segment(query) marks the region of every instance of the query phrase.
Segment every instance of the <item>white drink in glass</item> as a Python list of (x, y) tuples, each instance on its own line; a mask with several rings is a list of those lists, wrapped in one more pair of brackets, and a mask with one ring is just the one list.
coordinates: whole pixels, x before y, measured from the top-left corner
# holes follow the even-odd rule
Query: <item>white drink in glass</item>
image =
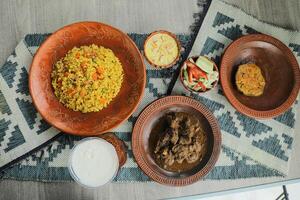
[(77, 144), (73, 148), (69, 160), (69, 166), (68, 164), (69, 171), (73, 179), (78, 183), (88, 188), (95, 188), (103, 185), (113, 180), (117, 173), (119, 168), (119, 162), (117, 154), (114, 146), (105, 140), (100, 138), (94, 137), (90, 137), (82, 140)]

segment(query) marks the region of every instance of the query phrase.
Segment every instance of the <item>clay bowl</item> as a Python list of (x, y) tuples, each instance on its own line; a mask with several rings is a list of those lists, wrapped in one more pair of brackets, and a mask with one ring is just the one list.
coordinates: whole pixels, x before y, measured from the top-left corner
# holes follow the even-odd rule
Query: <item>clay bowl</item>
[[(183, 71), (183, 67), (187, 64), (184, 62), (181, 67), (180, 70), (180, 76), (179, 74), (180, 81), (183, 86), (185, 89), (186, 90), (195, 94), (199, 94), (207, 92), (214, 88), (218, 83), (218, 80), (214, 82), (213, 87), (204, 91), (201, 90), (197, 91), (192, 90), (192, 89), (185, 85), (183, 81), (184, 80), (183, 76), (184, 78)], [(214, 71), (217, 71), (219, 73), (218, 67), (217, 66), (214, 61), (207, 57), (209, 60), (213, 62), (214, 66)], [(194, 60), (198, 60), (196, 59), (200, 56), (195, 56), (191, 57)], [(190, 59), (188, 58), (186, 61), (187, 61)]]
[[(228, 46), (222, 58), (220, 70), (220, 78), (222, 87), (225, 95), (231, 104), (240, 112), (248, 116), (256, 118), (271, 118), (281, 114), (290, 108), (296, 99), (299, 91), (300, 83), (300, 73), (297, 61), (290, 49), (278, 40), (270, 36), (261, 34), (254, 34), (241, 37)], [(265, 78), (266, 84), (263, 95), (256, 97), (252, 97), (246, 96), (237, 90), (235, 83), (235, 76), (238, 66), (247, 63), (254, 63), (260, 67)]]
[(164, 30), (159, 30), (151, 33), (146, 39), (144, 43), (144, 50), (146, 44), (149, 40), (150, 38), (156, 34), (157, 34), (161, 33), (166, 34), (170, 36), (176, 41), (178, 49), (178, 54), (174, 61), (166, 65), (157, 65), (150, 60), (149, 60), (147, 56), (144, 51), (144, 53), (145, 57), (148, 62), (152, 67), (160, 69), (164, 69), (169, 68), (175, 65), (179, 59), (180, 57), (181, 50), (181, 46), (180, 43), (175, 34), (172, 33)]
[[(47, 122), (64, 132), (84, 136), (98, 135), (106, 132), (116, 127), (129, 117), (134, 111), (142, 98), (145, 86), (146, 76), (145, 67), (142, 56), (133, 41), (125, 34), (121, 31), (108, 25), (96, 22), (78, 22), (64, 27), (53, 33), (39, 48), (33, 59), (29, 74), (29, 87), (33, 102), (38, 111)], [(112, 50), (122, 63), (124, 74), (124, 78), (120, 92), (106, 108), (98, 112), (84, 114), (80, 112), (72, 111), (59, 102), (54, 93), (51, 83), (51, 79), (50, 75), (54, 64), (75, 46), (90, 45), (92, 44), (101, 45)]]
[[(221, 144), (221, 135), (219, 126), (217, 121), (211, 112), (203, 105), (197, 101), (191, 98), (182, 96), (168, 96), (155, 101), (145, 108), (138, 118), (134, 127), (132, 135), (132, 148), (134, 156), (138, 165), (150, 178), (159, 183), (174, 186), (181, 186), (191, 184), (195, 182), (207, 174), (214, 166), (219, 156)], [(208, 147), (207, 152), (202, 160), (194, 167), (189, 170), (180, 172), (174, 172), (168, 171), (158, 166), (153, 157), (154, 141), (152, 141), (153, 136), (151, 132), (154, 126), (160, 121), (161, 117), (170, 111), (177, 112), (184, 112), (191, 113), (199, 119), (203, 128), (208, 136)]]
[(106, 133), (99, 136), (101, 138), (109, 142), (110, 143), (114, 146), (118, 156), (119, 160), (119, 168), (120, 168), (126, 163), (127, 159), (127, 148), (125, 142), (118, 138), (115, 134), (110, 132), (111, 133)]

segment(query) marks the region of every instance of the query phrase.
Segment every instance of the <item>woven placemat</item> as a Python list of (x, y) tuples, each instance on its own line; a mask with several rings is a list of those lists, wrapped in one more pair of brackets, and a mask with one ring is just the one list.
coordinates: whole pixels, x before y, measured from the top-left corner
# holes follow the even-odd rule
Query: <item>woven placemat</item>
[[(242, 156), (247, 156), (256, 162), (283, 175), (287, 175), (288, 171), (294, 137), (296, 118), (297, 102), (287, 111), (283, 114), (272, 119), (262, 120), (257, 120), (246, 116), (235, 110), (227, 100), (224, 95), (220, 85), (209, 92), (198, 96), (186, 91), (178, 79), (173, 89), (173, 94), (188, 95), (198, 100), (207, 106), (214, 114), (218, 120), (222, 130), (222, 142), (223, 146), (238, 153)], [(213, 1), (201, 27), (190, 54), (192, 56), (201, 54), (211, 58), (220, 66), (221, 56), (228, 45), (234, 40), (244, 35), (256, 33), (262, 33), (270, 35), (280, 40), (289, 47), (296, 57), (299, 64), (300, 58), (300, 33), (290, 31), (264, 23), (248, 15), (241, 10), (218, 0)]]
[[(70, 149), (82, 138), (60, 133), (43, 121), (32, 104), (28, 89), (28, 70), (32, 57), (39, 46), (49, 34), (28, 34), (18, 45), (5, 64), (0, 69), (0, 167), (11, 163), (17, 158), (24, 158), (23, 160), (12, 165), (1, 173), (2, 178), (10, 179), (40, 181), (68, 181), (72, 180), (66, 167)], [(222, 95), (222, 90), (219, 88), (209, 93), (217, 96), (202, 96), (197, 98), (212, 110), (221, 124), (224, 141), (220, 157), (214, 169), (204, 179), (232, 179), (241, 178), (282, 176), (286, 175), (294, 136), (295, 114), (295, 107), (272, 121), (280, 125), (281, 133), (275, 133), (273, 126), (264, 122), (245, 118), (233, 110)], [(199, 33), (191, 54), (196, 55), (200, 53), (213, 58), (219, 63), (220, 56), (226, 46), (234, 39), (244, 34), (260, 32), (268, 33), (280, 39), (290, 47), (295, 53), (300, 55), (300, 47), (296, 42), (299, 37), (299, 33), (290, 32), (258, 21), (238, 9), (218, 1), (214, 0), (200, 32)], [(156, 99), (166, 95), (175, 71), (178, 65), (171, 69), (161, 70), (152, 69), (147, 63), (147, 83), (143, 100), (135, 113), (124, 123), (114, 131), (129, 147), (127, 152), (128, 160), (115, 179), (116, 182), (133, 181), (150, 181), (148, 177), (138, 168), (133, 158), (130, 144), (132, 127), (140, 111), (149, 103)], [(232, 148), (233, 145), (229, 143), (231, 138), (240, 139), (236, 135), (251, 140), (259, 151), (259, 155), (267, 155), (276, 161), (270, 165), (260, 161), (249, 154), (245, 154), (236, 144), (236, 148)], [(180, 61), (188, 54), (192, 44), (192, 35), (177, 35), (185, 49)], [(141, 51), (146, 34), (134, 34), (129, 34)], [(34, 148), (38, 148), (44, 146), (38, 151), (31, 153)], [(174, 91), (181, 92), (177, 84)], [(279, 162), (283, 167), (273, 167), (277, 166)], [(197, 29), (197, 25), (193, 28)]]
[[(2, 172), (2, 178), (10, 179), (40, 181), (68, 181), (72, 180), (67, 169), (67, 162), (70, 151), (70, 149), (82, 138), (64, 134), (58, 134), (54, 141), (45, 146), (40, 150), (28, 156), (20, 162), (15, 164)], [(146, 61), (147, 75), (147, 80), (144, 98), (135, 113), (124, 123), (114, 131), (128, 146), (127, 161), (115, 179), (116, 182), (139, 181), (150, 181), (148, 177), (139, 169), (133, 158), (131, 147), (131, 133), (133, 125), (140, 111), (148, 104), (156, 99), (166, 95), (171, 80), (178, 65), (171, 69), (159, 70), (153, 69)], [(28, 106), (29, 104), (32, 112), (25, 112), (29, 115), (23, 116), (25, 118), (32, 117), (36, 122), (38, 115), (31, 102), (29, 94), (23, 91), (28, 90), (27, 81), (27, 71), (33, 55), (39, 46), (49, 34), (28, 34), (19, 44), (14, 52), (8, 59), (6, 63), (1, 69), (8, 71), (7, 76), (13, 86), (6, 95), (19, 91), (23, 96), (18, 97), (24, 100)], [(243, 156), (230, 149), (223, 146), (221, 154), (216, 166), (206, 177), (206, 179), (229, 179), (255, 177), (260, 177), (281, 176), (281, 174), (273, 170), (256, 163), (246, 156)], [(8, 125), (8, 129), (3, 128), (3, 124), (1, 124), (1, 129), (6, 131), (0, 137), (5, 139), (1, 141), (0, 149), (2, 158), (3, 152), (10, 154), (11, 151), (5, 151), (5, 147), (8, 145), (9, 141), (13, 141), (14, 147), (12, 150), (20, 148), (25, 143), (25, 147), (35, 144), (36, 136), (33, 131), (26, 133), (29, 138), (24, 141), (20, 135), (16, 135), (12, 125)], [(189, 48), (192, 44), (191, 35), (177, 35), (184, 49), (183, 58), (188, 52)], [(147, 34), (129, 34), (141, 51)], [(2, 96), (0, 99), (1, 104), (1, 108), (10, 108), (12, 105), (10, 101), (6, 101)], [(14, 120), (13, 114), (1, 114), (0, 120), (5, 121)], [(2, 80), (1, 85), (8, 82)], [(0, 160), (2, 166), (4, 160)], [(25, 77), (24, 81), (21, 77)]]

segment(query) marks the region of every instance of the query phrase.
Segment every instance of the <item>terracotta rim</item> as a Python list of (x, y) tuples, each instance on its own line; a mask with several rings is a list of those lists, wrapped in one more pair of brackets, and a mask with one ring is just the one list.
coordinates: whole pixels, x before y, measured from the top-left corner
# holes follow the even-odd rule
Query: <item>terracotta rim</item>
[(101, 138), (107, 141), (113, 145), (114, 146), (118, 156), (119, 160), (119, 168), (120, 168), (125, 164), (127, 159), (127, 155), (126, 151), (127, 147), (126, 148), (125, 142), (118, 138), (114, 133), (110, 132), (99, 136)]
[[(171, 32), (163, 30), (159, 30), (151, 33), (150, 34), (146, 39), (143, 46), (144, 50), (144, 53), (145, 57), (149, 64), (155, 68), (163, 69), (172, 67), (172, 66), (176, 64), (180, 57), (181, 51), (181, 47), (180, 43), (175, 34), (171, 33)], [(178, 54), (174, 61), (169, 64), (165, 65), (157, 65), (148, 59), (148, 58), (145, 52), (145, 46), (148, 41), (153, 35), (158, 34), (158, 33), (162, 33), (167, 34), (172, 37), (176, 41), (178, 49)]]
[[(287, 46), (277, 39), (271, 36), (263, 34), (253, 34), (251, 35), (247, 35), (240, 38), (231, 43), (226, 49), (224, 54), (222, 58), (220, 70), (220, 79), (223, 90), (225, 95), (228, 100), (236, 110), (246, 115), (246, 116), (258, 118), (260, 119), (271, 118), (275, 117), (285, 112), (290, 108), (297, 98), (300, 86), (300, 72), (298, 63), (295, 57), (291, 51)], [(234, 95), (230, 88), (230, 83), (226, 81), (227, 73), (227, 64), (229, 61), (228, 55), (230, 54), (232, 50), (241, 44), (247, 42), (251, 41), (261, 41), (269, 43), (274, 45), (280, 49), (283, 49), (287, 58), (290, 62), (293, 70), (295, 83), (290, 95), (283, 104), (276, 108), (271, 110), (261, 111), (250, 108), (239, 101)]]
[[(29, 75), (28, 79), (29, 85), (29, 91), (32, 98), (32, 102), (35, 107), (43, 119), (52, 126), (60, 130), (73, 135), (88, 136), (94, 136), (103, 134), (112, 130), (121, 124), (129, 118), (137, 108), (142, 99), (144, 95), (145, 88), (146, 82), (146, 68), (145, 64), (143, 60), (143, 57), (140, 51), (136, 45), (128, 35), (120, 30), (112, 26), (102, 23), (94, 21), (80, 21), (82, 22), (78, 22), (67, 25), (53, 32), (40, 46), (33, 57), (31, 65), (29, 71)], [(57, 126), (52, 123), (40, 110), (38, 106), (36, 105), (35, 98), (32, 94), (32, 84), (30, 84), (34, 81), (32, 76), (31, 75), (32, 66), (36, 65), (35, 62), (35, 58), (38, 54), (41, 49), (46, 47), (48, 41), (58, 33), (63, 31), (68, 28), (73, 26), (77, 26), (86, 23), (93, 23), (101, 25), (106, 26), (119, 32), (123, 34), (132, 44), (135, 49), (138, 53), (139, 57), (142, 61), (142, 65), (144, 69), (143, 71), (144, 73), (143, 86), (144, 84), (143, 90), (142, 90), (138, 100), (133, 108), (123, 120), (111, 127), (106, 130), (103, 131), (96, 134), (87, 134), (89, 133), (74, 130), (70, 131), (65, 131), (61, 129)]]
[[(145, 108), (138, 118), (135, 124), (132, 134), (132, 146), (133, 154), (139, 167), (153, 180), (159, 183), (167, 185), (176, 186), (182, 186), (191, 184), (197, 181), (201, 178), (205, 176), (214, 166), (219, 157), (221, 146), (221, 135), (220, 128), (216, 119), (210, 111), (203, 105), (197, 101), (191, 98), (183, 96), (169, 96), (157, 100), (152, 103)], [(142, 154), (143, 150), (143, 140), (142, 131), (145, 124), (151, 116), (153, 114), (158, 111), (175, 104), (179, 105), (189, 106), (200, 112), (207, 120), (211, 127), (214, 140), (214, 142), (211, 156), (203, 168), (196, 173), (190, 176), (183, 178), (173, 178), (162, 175), (156, 172), (154, 168), (148, 163), (144, 155)]]
[[(205, 91), (195, 91), (186, 86), (183, 81), (183, 67), (185, 63), (185, 62), (181, 65), (180, 72), (180, 81), (183, 86), (186, 90), (195, 94), (198, 94), (205, 93), (211, 90), (218, 84), (220, 76), (219, 78), (218, 76), (218, 81), (217, 79), (213, 85), (213, 87)], [(205, 57), (211, 61), (214, 65), (214, 69), (220, 74), (217, 66), (215, 62), (211, 59), (206, 56), (202, 56)], [(197, 58), (200, 56), (193, 56), (191, 57), (190, 57), (185, 61), (189, 60), (189, 58)]]

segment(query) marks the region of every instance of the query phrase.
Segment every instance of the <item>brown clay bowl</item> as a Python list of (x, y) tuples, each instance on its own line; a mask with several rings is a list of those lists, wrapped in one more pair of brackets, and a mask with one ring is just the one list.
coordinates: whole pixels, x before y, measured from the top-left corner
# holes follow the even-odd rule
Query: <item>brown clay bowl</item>
[[(271, 118), (281, 114), (290, 108), (296, 99), (299, 91), (300, 83), (300, 73), (297, 61), (290, 49), (278, 40), (270, 36), (261, 34), (254, 34), (241, 37), (228, 46), (223, 56), (220, 71), (220, 78), (222, 87), (225, 95), (231, 104), (240, 112), (248, 116), (258, 118)], [(265, 78), (266, 84), (263, 95), (256, 97), (252, 97), (246, 96), (237, 90), (235, 83), (235, 76), (238, 66), (247, 63), (254, 63), (260, 67)]]
[[(146, 76), (145, 67), (142, 56), (133, 41), (125, 34), (121, 31), (108, 25), (96, 22), (79, 22), (64, 27), (53, 33), (39, 48), (33, 59), (29, 74), (29, 87), (31, 96), (34, 104), (41, 116), (49, 123), (62, 131), (76, 135), (88, 136), (101, 134), (114, 128), (120, 124), (130, 116), (134, 111), (142, 98), (145, 86)], [(106, 108), (98, 112), (84, 114), (80, 112), (72, 111), (59, 102), (54, 93), (51, 83), (51, 79), (50, 75), (54, 64), (75, 46), (90, 45), (92, 44), (101, 45), (112, 50), (122, 63), (124, 74), (124, 78), (120, 92)]]
[[(168, 96), (155, 101), (145, 108), (143, 112), (140, 115), (134, 127), (132, 135), (132, 148), (134, 156), (138, 165), (150, 178), (159, 183), (174, 186), (181, 186), (191, 184), (203, 177), (213, 168), (219, 156), (221, 144), (221, 135), (219, 126), (217, 121), (211, 112), (203, 105), (197, 101), (191, 98), (183, 96)], [(208, 147), (207, 152), (202, 160), (196, 166), (189, 170), (180, 172), (172, 172), (164, 169), (157, 165), (152, 155), (151, 149), (153, 149), (153, 143), (150, 139), (152, 128), (158, 123), (162, 116), (171, 111), (174, 112), (187, 112), (192, 114), (198, 118), (208, 137)]]
[[(183, 86), (185, 89), (186, 90), (195, 94), (199, 94), (207, 92), (214, 88), (218, 83), (218, 80), (214, 82), (213, 87), (204, 91), (201, 90), (197, 91), (192, 90), (192, 89), (185, 85), (183, 81), (184, 80), (183, 76), (184, 78), (183, 71), (183, 67), (187, 64), (184, 62), (181, 67), (180, 70), (180, 76), (179, 74), (180, 81)], [(218, 67), (217, 66), (214, 61), (207, 57), (212, 63), (213, 61), (214, 66), (214, 70), (218, 72), (219, 73)], [(195, 60), (200, 56), (192, 56), (194, 57), (190, 57), (194, 60)], [(187, 61), (190, 59), (188, 58), (186, 61)]]
[(164, 30), (158, 30), (160, 31), (155, 31), (150, 34), (146, 39), (144, 43), (144, 48), (145, 50), (145, 46), (149, 39), (156, 34), (162, 33), (166, 34), (170, 36), (176, 41), (178, 49), (178, 54), (174, 61), (166, 65), (157, 65), (150, 60), (148, 58), (144, 50), (144, 53), (145, 57), (148, 62), (152, 67), (157, 68), (163, 69), (172, 67), (172, 66), (176, 64), (180, 57), (181, 47), (180, 43), (175, 34), (172, 33)]
[(99, 136), (101, 138), (107, 141), (113, 145), (114, 146), (118, 156), (119, 160), (119, 165), (120, 169), (126, 162), (127, 158), (127, 149), (126, 144), (113, 133), (109, 132), (111, 133), (106, 133)]

